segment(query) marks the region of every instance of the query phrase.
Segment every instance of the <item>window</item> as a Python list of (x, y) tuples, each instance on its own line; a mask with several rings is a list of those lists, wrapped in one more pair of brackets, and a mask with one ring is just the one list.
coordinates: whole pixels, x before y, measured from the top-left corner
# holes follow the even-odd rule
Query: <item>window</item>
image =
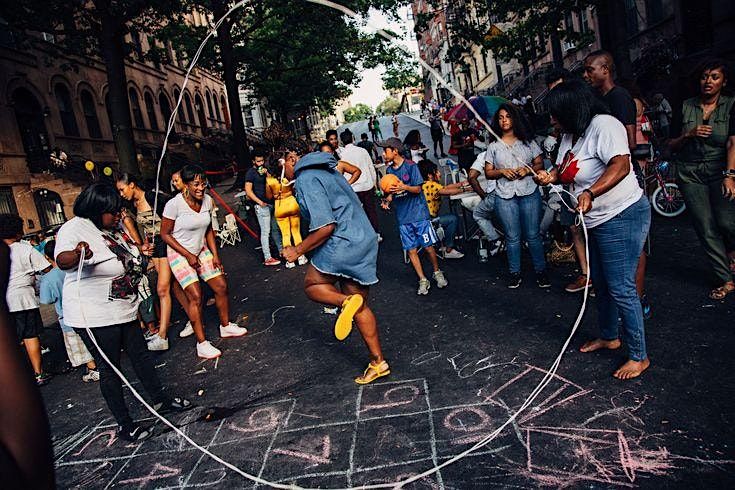
[(133, 50), (135, 54), (135, 58), (142, 61), (143, 55), (143, 48), (140, 34), (136, 30), (131, 30), (130, 34), (133, 47)]
[(222, 121), (221, 114), (216, 96), (214, 96), (213, 99), (214, 106), (215, 110), (216, 118), (218, 121)]
[(90, 138), (101, 139), (102, 135), (96, 110), (96, 105), (93, 97), (90, 92), (86, 90), (82, 90), (80, 94), (80, 99), (86, 124), (88, 132)]
[(166, 95), (162, 91), (159, 95), (159, 104), (162, 115), (164, 121), (164, 125), (167, 127), (171, 119), (172, 111), (169, 101)]
[(662, 0), (648, 0), (646, 3), (646, 11), (647, 25), (650, 26), (659, 22), (664, 19), (664, 9)]
[[(177, 111), (177, 118), (179, 122), (183, 124), (186, 123), (186, 118), (183, 109), (183, 104), (179, 104)], [(176, 89), (174, 89), (174, 105), (178, 104), (181, 94), (180, 90)]]
[(222, 111), (224, 118), (226, 127), (229, 128), (230, 126), (230, 122), (226, 99), (225, 98), (223, 94), (220, 99), (222, 106)]
[(186, 109), (187, 116), (188, 120), (191, 125), (196, 125), (196, 121), (193, 110), (192, 105), (191, 96), (187, 93), (185, 93), (184, 98), (184, 102)]
[(249, 107), (244, 107), (242, 108), (243, 114), (243, 118), (245, 126), (249, 128), (254, 126), (254, 122), (253, 113), (252, 109)]
[(589, 23), (587, 11), (585, 10), (586, 11), (582, 11), (578, 12), (578, 17), (580, 29), (580, 32), (585, 33), (589, 32)]
[(134, 127), (139, 128), (145, 128), (143, 120), (142, 113), (137, 92), (131, 87), (128, 92), (132, 113), (133, 117), (133, 121)]
[(5, 214), (13, 214), (17, 216), (18, 212), (17, 208), (11, 187), (0, 187), (0, 213)]
[(207, 124), (205, 111), (202, 99), (198, 92), (195, 96), (194, 101), (195, 105), (195, 109), (197, 113), (199, 124), (203, 130), (207, 128)]
[(80, 135), (76, 119), (74, 113), (70, 94), (67, 88), (61, 84), (57, 84), (55, 88), (55, 94), (65, 136), (78, 136)]
[(626, 29), (628, 34), (631, 35), (636, 33), (639, 31), (638, 18), (639, 13), (638, 12), (636, 4), (636, 0), (625, 0)]
[(214, 120), (214, 114), (213, 110), (211, 94), (208, 92), (206, 92), (206, 100), (209, 117)]
[(145, 108), (149, 122), (150, 128), (154, 130), (158, 130), (159, 128), (157, 117), (155, 110), (153, 98), (150, 92), (144, 92), (144, 100)]
[(567, 11), (564, 16), (564, 21), (565, 27), (567, 31), (574, 32), (575, 30), (573, 20), (573, 16), (571, 11)]

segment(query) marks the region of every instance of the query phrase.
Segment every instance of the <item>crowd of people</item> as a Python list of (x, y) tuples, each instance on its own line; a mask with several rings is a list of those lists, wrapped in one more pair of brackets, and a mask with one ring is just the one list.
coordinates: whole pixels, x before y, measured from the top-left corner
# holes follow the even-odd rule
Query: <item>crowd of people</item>
[[(651, 209), (644, 190), (645, 151), (652, 133), (646, 113), (656, 118), (661, 138), (680, 157), (676, 175), (717, 283), (709, 297), (720, 301), (734, 291), (735, 205), (735, 98), (722, 94), (727, 82), (727, 66), (720, 60), (707, 61), (701, 70), (699, 95), (685, 101), (678, 117), (663, 97), (654, 96), (654, 113), (641, 98), (615, 83), (615, 68), (611, 54), (601, 51), (587, 56), (581, 79), (561, 69), (550, 73), (545, 101), (553, 130), (541, 146), (524, 109), (512, 102), (502, 104), (488, 122), (492, 130), (484, 152), (474, 154), (478, 131), (464, 119), (451, 137), (451, 150), (466, 178), (446, 185), (440, 166), (429, 159), (419, 130), (408, 131), (403, 141), (398, 138), (399, 118), (394, 114), (393, 136), (384, 140), (373, 118), (358, 142), (350, 129), (328, 131), (323, 142), (309, 147), (295, 140), (269, 152), (257, 150), (242, 182), (258, 223), (263, 266), (305, 267), (304, 293), (313, 302), (337, 308), (334, 336), (343, 341), (356, 324), (369, 352), (368, 366), (354, 382), (366, 384), (391, 373), (382, 350), (377, 319), (369, 304), (369, 287), (377, 283), (377, 253), (384, 234), (395, 233), (418, 280), (417, 295), (428, 295), (431, 287), (446, 288), (450, 284), (438, 259), (463, 259), (458, 238), (459, 218), (454, 211), (443, 212), (442, 196), (472, 194), (472, 214), (493, 255), (506, 248), (508, 289), (522, 287), (522, 251), (527, 248), (538, 288), (551, 288), (543, 241), (543, 187), (554, 185), (563, 193), (559, 225), (569, 230), (581, 273), (565, 290), (594, 290), (599, 336), (580, 345), (580, 352), (627, 347), (627, 360), (612, 374), (619, 379), (636, 378), (649, 367), (644, 322), (652, 313), (644, 287), (646, 260), (644, 246), (651, 224)], [(121, 349), (132, 359), (136, 375), (158, 410), (185, 410), (192, 405), (185, 397), (167, 395), (153, 365), (150, 351), (168, 350), (174, 297), (188, 320), (178, 336), (194, 336), (197, 357), (211, 360), (223, 354), (208, 340), (203, 315), (207, 283), (217, 310), (219, 337), (232, 338), (247, 335), (247, 329), (234, 322), (230, 311), (228, 286), (214, 231), (215, 203), (208, 193), (205, 170), (190, 164), (171, 175), (171, 193), (146, 188), (135, 175), (119, 174), (112, 183), (95, 182), (76, 198), (73, 217), (60, 228), (54, 240), (39, 236), (35, 245), (23, 240), (23, 222), (18, 216), (0, 215), (0, 236), (10, 249), (10, 282), (6, 298), (11, 318), (39, 385), (49, 382), (41, 358), (39, 301), (55, 306), (71, 366), (85, 366), (84, 382), (97, 382), (124, 439), (140, 440), (150, 436), (150, 430), (135, 424), (127, 411), (120, 381), (111, 366), (119, 367)], [(435, 157), (444, 156), (444, 128), (434, 107), (429, 122)], [(395, 215), (397, 231), (380, 230), (379, 208)], [(422, 251), (432, 270), (425, 274)], [(590, 237), (585, 244), (581, 219)]]

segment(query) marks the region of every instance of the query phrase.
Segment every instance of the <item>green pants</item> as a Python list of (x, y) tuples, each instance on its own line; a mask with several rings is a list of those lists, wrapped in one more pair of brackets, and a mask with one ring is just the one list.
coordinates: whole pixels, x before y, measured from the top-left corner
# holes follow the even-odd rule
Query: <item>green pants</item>
[(733, 280), (733, 276), (730, 270), (727, 251), (735, 250), (735, 202), (728, 201), (722, 194), (722, 172), (725, 166), (722, 162), (686, 162), (677, 165), (677, 182), (682, 192), (687, 207), (692, 216), (695, 230), (712, 268), (720, 284)]

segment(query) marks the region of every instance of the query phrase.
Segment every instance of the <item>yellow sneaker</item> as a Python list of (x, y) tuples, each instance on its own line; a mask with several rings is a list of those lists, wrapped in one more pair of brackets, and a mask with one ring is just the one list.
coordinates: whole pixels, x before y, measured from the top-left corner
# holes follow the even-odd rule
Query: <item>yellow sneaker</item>
[(334, 333), (336, 338), (341, 341), (345, 339), (350, 333), (352, 329), (353, 318), (362, 306), (364, 301), (362, 296), (358, 294), (347, 296), (342, 305), (342, 308), (334, 327)]
[(386, 376), (390, 374), (390, 368), (387, 362), (384, 360), (377, 364), (370, 363), (362, 375), (355, 378), (355, 382), (362, 385), (370, 383), (379, 378)]

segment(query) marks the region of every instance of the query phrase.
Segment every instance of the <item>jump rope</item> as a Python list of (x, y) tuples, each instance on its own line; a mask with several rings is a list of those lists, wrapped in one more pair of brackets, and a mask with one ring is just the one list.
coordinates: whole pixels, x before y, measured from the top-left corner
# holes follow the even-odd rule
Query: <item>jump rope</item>
[[(569, 334), (557, 356), (537, 386), (533, 389), (524, 402), (503, 424), (474, 445), (449, 459), (421, 473), (398, 482), (350, 487), (334, 490), (378, 489), (385, 488), (401, 488), (408, 484), (430, 476), (444, 468), (470, 455), (491, 442), (525, 410), (526, 410), (553, 379), (564, 355), (583, 318), (587, 304), (589, 285), (588, 280), (584, 288), (582, 305)], [(198, 450), (232, 471), (253, 482), (274, 488), (285, 489), (316, 490), (311, 488), (272, 482), (246, 472), (200, 445), (151, 406), (133, 386), (121, 371), (111, 361), (98, 344), (91, 328), (85, 326), (86, 331), (99, 354), (136, 398), (152, 415)], [(156, 173), (156, 192), (153, 209), (153, 220), (155, 218), (160, 188), (160, 174), (170, 135), (192, 70), (196, 65), (205, 46), (226, 18), (248, 3), (248, 0), (242, 0), (232, 6), (222, 18), (217, 21), (200, 45), (190, 63), (182, 84), (182, 91), (170, 116)], [(434, 76), (439, 83), (446, 88), (472, 112), (478, 120), (496, 140), (505, 145), (517, 161), (530, 170), (534, 176), (538, 176), (537, 172), (514, 153), (511, 146), (504, 143), (500, 137), (465, 98), (446, 82), (437, 71), (398, 42), (396, 37), (372, 25), (368, 21), (367, 25), (375, 29), (376, 33), (416, 58), (417, 62)], [(356, 20), (360, 20), (358, 14), (346, 7), (327, 0), (304, 0), (310, 3), (317, 4), (335, 9)], [(583, 231), (585, 242), (585, 257), (589, 264), (588, 233), (582, 212), (574, 209), (561, 199), (562, 204), (569, 210), (578, 214), (577, 222)], [(84, 311), (84, 307), (79, 286), (85, 259), (85, 249), (82, 249), (77, 271), (77, 294), (83, 321), (88, 325)], [(550, 188), (561, 197), (561, 192), (568, 194), (576, 201), (576, 196), (557, 185)]]

